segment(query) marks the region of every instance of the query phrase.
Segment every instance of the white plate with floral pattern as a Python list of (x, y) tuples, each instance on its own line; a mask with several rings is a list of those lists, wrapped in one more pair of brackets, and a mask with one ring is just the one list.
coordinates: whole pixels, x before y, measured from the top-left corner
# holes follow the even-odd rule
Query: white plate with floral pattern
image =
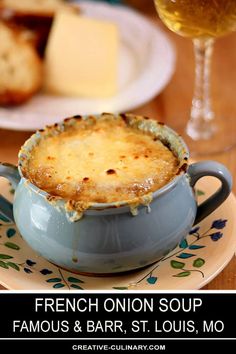
[(55, 123), (66, 117), (72, 116), (78, 114), (82, 115), (91, 114), (99, 114), (103, 112), (125, 112), (137, 107), (145, 103), (161, 92), (169, 81), (173, 73), (175, 66), (175, 52), (170, 41), (167, 36), (158, 26), (153, 24), (146, 18), (137, 12), (125, 6), (115, 6), (100, 2), (80, 1), (79, 5), (83, 13), (90, 17), (112, 21), (117, 24), (120, 36), (120, 46), (118, 62), (118, 90), (116, 95), (105, 99), (94, 99), (90, 98), (55, 96), (41, 92), (34, 96), (30, 101), (16, 108), (6, 108), (0, 107), (0, 127), (15, 130), (33, 131)]
[[(131, 290), (166, 290), (199, 289), (214, 278), (228, 263), (233, 256), (236, 248), (236, 200), (232, 193), (225, 203), (198, 225), (193, 227), (192, 231), (181, 244), (161, 261), (144, 269), (126, 274), (109, 277), (93, 277), (76, 274), (66, 271), (52, 264), (35, 253), (20, 236), (14, 223), (8, 220), (0, 213), (0, 283), (8, 289), (17, 290)], [(198, 183), (198, 197), (200, 202), (215, 191), (219, 182), (207, 176)], [(0, 178), (0, 192), (8, 199), (12, 200), (9, 183)]]

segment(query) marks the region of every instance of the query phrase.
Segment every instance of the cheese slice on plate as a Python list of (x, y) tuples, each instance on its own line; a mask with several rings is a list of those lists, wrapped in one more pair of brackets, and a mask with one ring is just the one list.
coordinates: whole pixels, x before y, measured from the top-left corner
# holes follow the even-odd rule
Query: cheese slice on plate
[(61, 11), (56, 14), (46, 49), (45, 72), (45, 87), (47, 91), (63, 95), (72, 96), (97, 97), (104, 97), (114, 95), (117, 90), (118, 62), (118, 54), (119, 38), (117, 26), (113, 23), (85, 17), (72, 13)]

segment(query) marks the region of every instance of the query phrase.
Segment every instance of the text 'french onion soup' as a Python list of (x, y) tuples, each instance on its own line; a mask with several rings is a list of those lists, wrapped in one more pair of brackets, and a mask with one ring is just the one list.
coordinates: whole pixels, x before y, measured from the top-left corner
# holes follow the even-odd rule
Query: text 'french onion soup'
[(52, 126), (40, 132), (40, 137), (30, 151), (30, 157), (22, 170), (25, 177), (36, 186), (54, 196), (83, 203), (110, 203), (122, 201), (128, 201), (144, 196), (161, 188), (176, 176), (180, 163), (175, 155), (155, 134), (139, 127), (144, 118), (128, 115), (121, 115), (103, 114), (98, 118), (92, 116), (85, 118), (78, 117), (66, 120), (64, 124)]

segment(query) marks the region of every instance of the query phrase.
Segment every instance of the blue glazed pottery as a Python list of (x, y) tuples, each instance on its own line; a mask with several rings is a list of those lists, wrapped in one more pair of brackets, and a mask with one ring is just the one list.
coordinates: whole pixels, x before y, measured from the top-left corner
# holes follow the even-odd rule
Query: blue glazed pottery
[[(0, 175), (9, 179), (15, 189), (13, 208), (15, 222), (23, 238), (34, 250), (47, 259), (61, 267), (77, 272), (95, 274), (111, 274), (133, 270), (143, 267), (159, 260), (171, 250), (175, 248), (188, 233), (194, 224), (200, 221), (215, 210), (228, 196), (232, 187), (232, 179), (228, 170), (222, 165), (216, 162), (210, 161), (201, 162), (188, 165), (188, 150), (180, 136), (168, 127), (153, 120), (143, 120), (139, 117), (139, 129), (151, 131), (168, 144), (182, 162), (182, 168), (177, 176), (162, 188), (154, 193), (150, 205), (139, 205), (135, 213), (131, 213), (130, 207), (125, 201), (118, 204), (95, 204), (85, 211), (81, 219), (65, 209), (65, 201), (61, 200), (52, 203), (47, 193), (41, 190), (31, 183), (23, 176), (22, 167), (25, 162), (30, 156), (30, 150), (40, 139), (40, 132), (36, 133), (28, 140), (20, 151), (18, 168), (8, 164), (0, 164)], [(221, 181), (221, 187), (201, 205), (197, 205), (194, 188), (197, 181), (204, 176), (215, 176)], [(66, 124), (73, 124), (74, 117), (59, 124), (59, 128), (63, 129)]]

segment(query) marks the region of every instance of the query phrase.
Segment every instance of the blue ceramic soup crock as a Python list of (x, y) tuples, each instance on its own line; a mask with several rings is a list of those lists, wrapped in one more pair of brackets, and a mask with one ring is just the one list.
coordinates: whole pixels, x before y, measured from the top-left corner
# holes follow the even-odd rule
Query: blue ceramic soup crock
[[(153, 120), (130, 115), (126, 115), (130, 125), (134, 125), (140, 130), (149, 131), (163, 141), (175, 154), (179, 159), (181, 167), (178, 174), (167, 184), (162, 188), (154, 192), (152, 198), (149, 202), (132, 209), (126, 201), (108, 204), (94, 204), (84, 211), (83, 216), (76, 214), (77, 212), (66, 209), (66, 201), (62, 199), (53, 200), (45, 191), (39, 189), (24, 177), (22, 168), (30, 157), (30, 152), (40, 139), (42, 132), (38, 131), (25, 143), (20, 152), (18, 168), (8, 164), (0, 164), (0, 175), (9, 179), (15, 189), (13, 208), (15, 222), (24, 240), (38, 253), (50, 261), (66, 269), (77, 272), (97, 274), (110, 274), (138, 269), (157, 261), (171, 250), (175, 248), (188, 233), (194, 224), (198, 223), (217, 208), (228, 196), (232, 187), (232, 179), (228, 170), (222, 165), (216, 162), (210, 161), (201, 162), (188, 165), (188, 149), (180, 136), (168, 127)], [(220, 180), (221, 186), (215, 193), (199, 206), (197, 204), (194, 188), (197, 181), (204, 176), (214, 176)], [(73, 125), (76, 121), (77, 116), (66, 120), (54, 126), (57, 132), (65, 129), (66, 125)], [(50, 134), (54, 133), (54, 127), (50, 127)]]

